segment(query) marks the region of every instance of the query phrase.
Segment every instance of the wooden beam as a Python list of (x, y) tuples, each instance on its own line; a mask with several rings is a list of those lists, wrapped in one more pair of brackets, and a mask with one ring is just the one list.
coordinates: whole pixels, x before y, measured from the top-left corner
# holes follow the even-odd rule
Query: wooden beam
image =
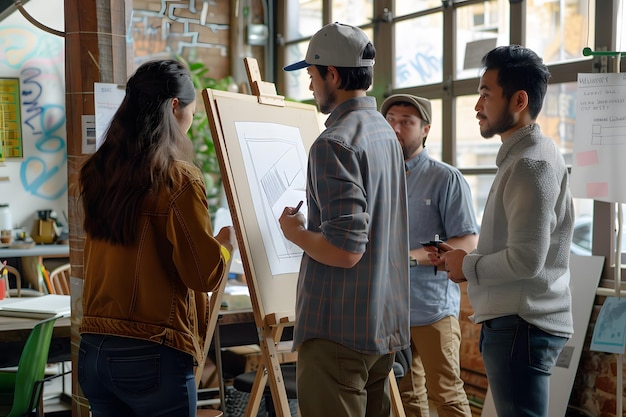
[[(73, 279), (83, 279), (83, 259), (84, 237), (78, 204), (78, 178), (80, 166), (88, 155), (82, 155), (82, 115), (95, 115), (94, 102), (94, 82), (125, 83), (129, 72), (127, 63), (133, 60), (127, 58), (128, 47), (126, 41), (126, 29), (129, 25), (132, 0), (64, 0), (65, 22), (65, 48), (66, 118), (68, 168), (68, 217), (71, 271)], [(79, 388), (76, 373), (72, 373), (72, 417), (89, 416), (87, 402)], [(77, 321), (72, 320), (72, 355), (73, 369), (76, 369), (76, 363), (79, 340)], [(72, 311), (74, 317), (82, 315), (82, 312)]]

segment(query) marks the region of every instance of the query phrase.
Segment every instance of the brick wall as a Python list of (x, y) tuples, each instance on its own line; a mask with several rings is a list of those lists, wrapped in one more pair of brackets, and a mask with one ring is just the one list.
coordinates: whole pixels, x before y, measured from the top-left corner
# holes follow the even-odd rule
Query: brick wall
[(468, 317), (473, 313), (467, 294), (467, 282), (461, 285), (461, 305), (459, 318), (462, 336), (460, 358), (461, 376), (465, 384), (465, 389), (474, 415), (480, 416), (480, 411), (484, 402), (488, 385), (483, 363), (479, 350), (478, 343), (480, 335), (480, 326), (471, 322)]
[[(568, 411), (568, 416), (575, 417), (617, 417), (616, 412), (617, 399), (618, 355), (608, 353), (589, 351), (595, 323), (600, 312), (604, 297), (596, 297), (591, 319), (587, 332), (584, 346), (569, 402)], [(626, 373), (626, 367), (622, 363), (622, 375)], [(621, 401), (626, 404), (624, 397)]]

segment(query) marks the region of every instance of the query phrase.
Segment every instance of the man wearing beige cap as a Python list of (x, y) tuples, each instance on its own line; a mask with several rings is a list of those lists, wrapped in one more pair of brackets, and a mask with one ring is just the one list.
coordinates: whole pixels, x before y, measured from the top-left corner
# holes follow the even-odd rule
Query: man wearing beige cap
[(424, 98), (406, 94), (397, 94), (386, 99), (381, 106), (381, 112), (394, 130), (403, 150), (406, 168), (409, 214), (409, 234), (411, 262), (410, 275), (410, 314), (412, 362), (410, 371), (401, 380), (399, 386), (405, 411), (407, 417), (429, 417), (429, 399), (437, 411), (439, 417), (471, 417), (471, 412), (460, 375), (459, 354), (461, 335), (458, 319), (460, 304), (460, 290), (458, 284), (449, 280), (445, 271), (434, 269), (421, 243), (440, 239), (470, 251), (476, 247), (478, 229), (473, 208), (470, 187), (460, 172), (452, 166), (432, 159), (424, 146), (431, 126), (432, 114), (430, 101)]
[(311, 38), (305, 60), (289, 66), (285, 70), (306, 69), (310, 77), (310, 89), (322, 113), (329, 114), (325, 129), (310, 147), (307, 171), (307, 192), (308, 220), (293, 207), (286, 207), (279, 220), (285, 237), (304, 250), (298, 279), (294, 347), (298, 351), (297, 380), (298, 402), (302, 417), (386, 417), (390, 416), (389, 375), (395, 352), (409, 347), (409, 271), (408, 222), (404, 162), (401, 149), (393, 131), (377, 110), (375, 98), (366, 96), (366, 91), (372, 83), (375, 49), (363, 30), (334, 22), (324, 27)]

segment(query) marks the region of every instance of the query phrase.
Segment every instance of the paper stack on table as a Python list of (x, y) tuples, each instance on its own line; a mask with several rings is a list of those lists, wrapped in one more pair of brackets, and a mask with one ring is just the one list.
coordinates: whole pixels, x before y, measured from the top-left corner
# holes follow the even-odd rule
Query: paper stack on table
[(0, 301), (0, 315), (18, 317), (43, 319), (55, 316), (67, 317), (71, 315), (71, 295), (64, 295), (50, 294), (39, 297), (19, 298), (11, 298)]

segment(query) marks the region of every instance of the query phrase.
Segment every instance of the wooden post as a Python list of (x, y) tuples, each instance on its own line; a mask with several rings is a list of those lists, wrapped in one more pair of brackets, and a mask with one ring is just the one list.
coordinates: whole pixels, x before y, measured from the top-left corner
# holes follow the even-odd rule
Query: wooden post
[[(95, 82), (125, 83), (132, 63), (132, 54), (127, 53), (129, 48), (126, 42), (126, 33), (132, 8), (132, 0), (65, 0), (64, 5), (65, 14), (66, 116), (68, 167), (68, 212), (70, 255), (72, 280), (83, 279), (83, 260), (84, 236), (78, 203), (77, 185), (79, 169), (86, 156), (82, 154), (82, 115), (95, 115), (93, 90)], [(72, 372), (72, 416), (90, 416), (86, 401), (80, 392), (75, 372)], [(83, 311), (75, 311), (81, 304), (73, 302), (72, 323), (72, 363), (75, 370), (79, 337), (77, 328)]]

